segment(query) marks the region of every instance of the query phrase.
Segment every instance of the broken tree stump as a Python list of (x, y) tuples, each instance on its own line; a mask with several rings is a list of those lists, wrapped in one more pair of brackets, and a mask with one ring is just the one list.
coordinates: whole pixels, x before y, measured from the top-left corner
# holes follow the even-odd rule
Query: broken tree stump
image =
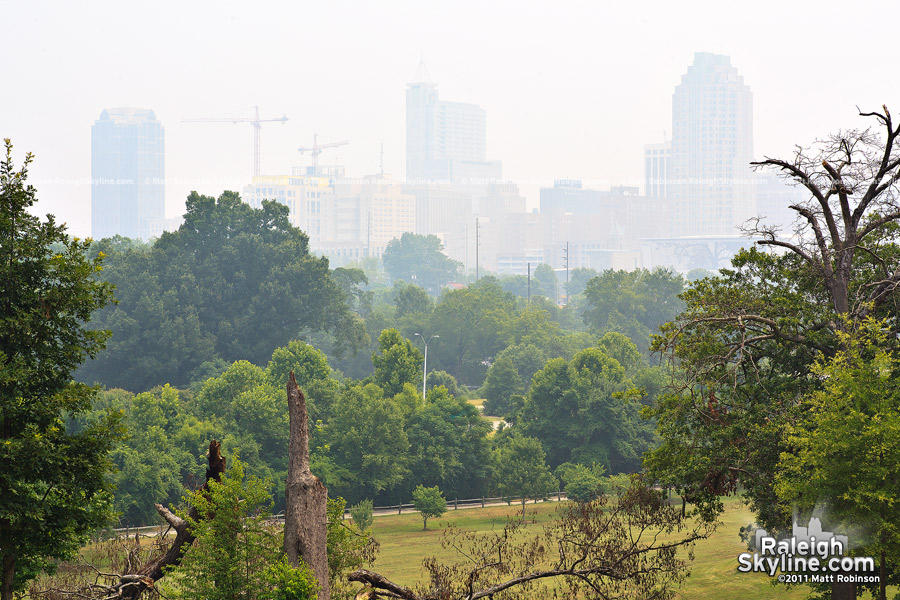
[[(167, 567), (179, 564), (184, 552), (193, 542), (195, 537), (188, 527), (185, 521), (171, 512), (160, 504), (155, 504), (157, 511), (176, 532), (176, 538), (165, 554), (145, 564), (136, 574), (123, 576), (118, 586), (118, 593), (107, 597), (135, 600), (148, 590), (153, 588), (155, 583), (164, 576)], [(206, 479), (201, 491), (207, 489), (209, 481), (213, 479), (219, 482), (226, 469), (226, 460), (221, 454), (221, 447), (218, 441), (212, 440), (209, 446)], [(191, 507), (188, 514), (193, 519), (197, 521), (200, 517), (195, 508)]]
[(309, 469), (309, 433), (306, 400), (291, 370), (287, 385), (287, 392), (290, 424), (289, 463), (286, 487), (286, 498), (284, 540), (284, 549), (291, 566), (299, 567), (301, 559), (312, 569), (319, 586), (318, 600), (331, 600), (327, 552), (327, 488)]

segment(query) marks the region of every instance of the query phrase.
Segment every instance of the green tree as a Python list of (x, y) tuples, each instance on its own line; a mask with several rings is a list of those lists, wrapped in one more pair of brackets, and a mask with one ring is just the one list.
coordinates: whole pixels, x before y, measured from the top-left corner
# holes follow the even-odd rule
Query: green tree
[(535, 343), (511, 345), (498, 354), (497, 359), (499, 360), (504, 357), (508, 357), (510, 359), (517, 370), (525, 392), (530, 389), (532, 381), (534, 375), (543, 368), (549, 358), (556, 358), (556, 356), (550, 356), (543, 346)]
[[(502, 289), (520, 298), (527, 298), (529, 295), (529, 283), (526, 275), (506, 275), (499, 278), (498, 283)], [(535, 298), (538, 296), (546, 296), (547, 294), (541, 282), (532, 277), (530, 288), (530, 297)]]
[(442, 244), (436, 235), (425, 236), (407, 232), (398, 239), (391, 240), (386, 246), (382, 259), (385, 269), (393, 281), (401, 280), (413, 283), (423, 288), (433, 295), (437, 295), (444, 285), (452, 281), (457, 277), (462, 266), (460, 262), (451, 259), (444, 253)]
[(182, 493), (182, 478), (190, 468), (192, 457), (186, 456), (174, 441), (174, 435), (180, 429), (185, 415), (181, 407), (178, 391), (168, 386), (136, 395), (119, 408), (126, 410), (126, 420), (129, 436), (127, 442), (114, 449), (110, 456), (117, 469), (112, 478), (116, 486), (115, 507), (123, 523), (129, 525), (146, 525), (156, 522), (155, 502), (166, 504), (178, 501)]
[[(865, 545), (854, 549), (858, 555), (879, 557), (881, 565), (881, 581), (879, 586), (869, 586), (874, 596), (886, 599), (886, 585), (895, 584), (900, 554), (900, 505), (894, 492), (900, 477), (900, 360), (888, 339), (888, 331), (883, 322), (865, 320), (857, 331), (841, 334), (844, 349), (830, 359), (820, 358), (812, 372), (824, 382), (823, 387), (806, 396), (801, 404), (802, 420), (787, 429), (787, 442), (792, 451), (781, 453), (776, 478), (776, 494), (788, 504), (811, 512), (817, 503), (825, 503), (831, 523), (840, 522), (852, 532), (861, 524), (866, 524)], [(888, 582), (888, 571), (895, 581)]]
[(317, 590), (316, 580), (307, 567), (292, 571), (283, 558), (278, 536), (266, 523), (270, 516), (271, 497), (266, 483), (256, 478), (246, 477), (241, 462), (235, 457), (228, 472), (218, 481), (208, 481), (208, 490), (186, 495), (186, 502), (203, 517), (194, 519), (185, 513), (181, 515), (188, 523), (196, 539), (185, 553), (180, 563), (169, 571), (175, 576), (165, 580), (179, 598), (190, 600), (258, 600), (280, 598), (315, 599)]
[(464, 289), (448, 291), (442, 294), (431, 317), (429, 331), (440, 336), (439, 344), (429, 353), (429, 366), (450, 372), (459, 382), (468, 385), (481, 385), (486, 371), (486, 365), (506, 346), (504, 336), (515, 310), (515, 302), (512, 295), (503, 291), (493, 277), (483, 277), (479, 282)]
[(541, 443), (538, 439), (516, 433), (503, 440), (494, 452), (494, 459), (496, 483), (501, 495), (509, 502), (513, 497), (520, 497), (524, 513), (526, 500), (542, 498), (554, 491), (558, 483), (550, 472)]
[(460, 388), (456, 379), (450, 374), (445, 371), (437, 370), (429, 370), (427, 378), (427, 391), (440, 386), (445, 387), (452, 397), (461, 397), (465, 396), (467, 392), (464, 388)]
[(440, 518), (447, 510), (446, 502), (440, 489), (436, 486), (427, 488), (419, 484), (412, 493), (413, 503), (416, 510), (419, 511), (423, 518), (423, 530), (427, 530), (427, 520), (430, 518)]
[[(243, 457), (248, 473), (272, 483), (278, 510), (283, 506), (283, 492), (288, 463), (287, 449), (289, 434), (289, 424), (286, 390), (281, 383), (275, 384), (270, 377), (271, 373), (246, 361), (237, 361), (217, 378), (207, 380), (197, 393), (189, 410), (193, 411), (195, 418), (210, 422), (222, 434), (222, 445), (226, 452), (237, 452)], [(290, 363), (289, 353), (280, 355), (278, 362)], [(310, 414), (317, 414), (317, 405), (310, 401)]]
[(393, 299), (397, 309), (397, 317), (401, 318), (407, 315), (414, 314), (429, 314), (433, 311), (434, 302), (423, 287), (398, 281), (394, 283), (393, 292)]
[(325, 424), (325, 441), (328, 451), (312, 469), (322, 478), (332, 493), (357, 501), (367, 497), (376, 500), (385, 500), (408, 476), (409, 442), (404, 426), (405, 418), (403, 410), (391, 399), (385, 398), (381, 388), (374, 384), (355, 385), (342, 391), (336, 405), (333, 418)]
[(549, 356), (567, 356), (567, 344), (566, 335), (558, 323), (552, 320), (550, 312), (543, 308), (536, 307), (534, 302), (510, 318), (502, 334), (507, 345), (531, 345), (540, 346)]
[(610, 472), (633, 472), (639, 468), (642, 453), (650, 448), (654, 440), (652, 425), (640, 418), (640, 404), (633, 399), (634, 384), (623, 367), (596, 347), (580, 351), (569, 363), (562, 359), (552, 359), (535, 376), (523, 408), (516, 417), (516, 424), (522, 428), (523, 433), (540, 439), (547, 452), (549, 465), (556, 466), (569, 461), (586, 464), (598, 463)]
[(510, 407), (509, 398), (513, 395), (523, 393), (523, 387), (522, 380), (518, 371), (508, 355), (501, 353), (488, 370), (481, 392), (486, 400), (484, 406), (485, 414), (503, 416), (508, 412)]
[(595, 464), (590, 467), (581, 464), (565, 463), (556, 468), (555, 473), (566, 493), (567, 498), (576, 502), (583, 503), (594, 501), (604, 492), (605, 482), (603, 477), (605, 470), (601, 465)]
[(306, 393), (308, 414), (311, 422), (329, 419), (332, 414), (333, 405), (337, 396), (339, 387), (325, 354), (311, 345), (295, 339), (286, 346), (276, 349), (265, 369), (265, 375), (269, 384), (280, 391), (284, 388), (284, 382), (292, 370), (298, 383)]
[(644, 361), (643, 356), (632, 341), (626, 336), (617, 332), (607, 332), (599, 341), (597, 346), (603, 353), (619, 362), (627, 371), (632, 372), (644, 365)]
[(353, 522), (360, 531), (364, 532), (371, 528), (374, 520), (373, 515), (373, 503), (371, 499), (364, 499), (350, 507), (349, 511)]
[(340, 287), (343, 291), (348, 303), (349, 308), (363, 317), (369, 313), (372, 309), (374, 294), (371, 290), (363, 289), (369, 283), (368, 279), (363, 270), (359, 268), (337, 267), (331, 273), (331, 277)]
[(553, 268), (549, 264), (542, 263), (533, 271), (533, 277), (540, 285), (543, 291), (543, 295), (550, 299), (555, 303), (557, 299), (558, 278)]
[(685, 279), (689, 282), (697, 281), (704, 278), (715, 277), (717, 274), (706, 269), (700, 268), (696, 268), (691, 270), (685, 275)]
[(587, 286), (588, 281), (600, 275), (600, 273), (593, 268), (580, 267), (572, 270), (569, 274), (569, 280), (568, 284), (563, 284), (570, 299), (575, 296), (584, 292)]
[[(490, 475), (490, 447), (488, 437), (492, 426), (482, 417), (474, 406), (462, 399), (451, 396), (443, 386), (429, 390), (425, 404), (407, 417), (406, 432), (410, 445), (408, 454), (410, 474), (407, 482), (419, 482), (427, 486), (438, 486), (457, 497), (470, 497), (483, 494)], [(407, 486), (407, 493), (412, 490)]]
[(374, 382), (382, 387), (386, 395), (393, 396), (402, 392), (404, 384), (421, 385), (422, 367), (423, 355), (417, 348), (396, 329), (385, 329), (379, 336), (379, 351), (372, 355), (372, 362), (374, 366)]
[(289, 373), (293, 371), (298, 384), (303, 390), (317, 381), (329, 381), (331, 377), (331, 369), (324, 353), (303, 341), (293, 340), (283, 347), (275, 349), (266, 367), (266, 378), (271, 384), (282, 386)]
[(661, 325), (674, 319), (685, 306), (678, 296), (683, 291), (685, 283), (682, 277), (669, 271), (658, 269), (652, 271), (641, 269), (632, 272), (608, 270), (588, 281), (584, 292), (589, 306), (583, 316), (585, 323), (590, 325), (595, 332), (616, 331), (627, 335), (642, 352), (649, 348), (650, 334), (656, 332)]
[(26, 182), (32, 155), (28, 154), (21, 169), (14, 169), (11, 141), (5, 140), (5, 157), (0, 164), (0, 366), (0, 498), (0, 599), (11, 600), (15, 591), (53, 560), (71, 558), (93, 530), (109, 521), (112, 505), (108, 476), (111, 467), (107, 454), (120, 436), (120, 414), (112, 413), (76, 433), (67, 429), (62, 416), (88, 412), (96, 390), (72, 381), (72, 373), (85, 358), (95, 356), (103, 347), (109, 332), (88, 328), (93, 312), (112, 300), (111, 286), (97, 281), (103, 257), (87, 258), (90, 242), (69, 238), (50, 214), (44, 222), (29, 213), (36, 200), (36, 189)]
[(184, 223), (178, 231), (162, 235), (150, 249), (130, 249), (111, 254), (104, 279), (116, 285), (118, 304), (99, 313), (100, 321), (114, 332), (107, 350), (80, 370), (79, 379), (137, 391), (168, 382), (178, 385), (189, 383), (191, 372), (204, 362), (220, 358), (230, 362), (246, 360), (263, 365), (275, 349), (311, 330), (331, 332), (336, 353), (366, 344), (362, 318), (351, 310), (350, 302), (358, 308), (362, 298), (355, 296), (359, 273), (344, 270), (334, 277), (326, 259), (311, 255), (307, 235), (289, 223), (287, 206), (267, 201), (257, 210), (242, 202), (237, 193), (225, 192), (218, 199), (193, 193), (187, 199)]

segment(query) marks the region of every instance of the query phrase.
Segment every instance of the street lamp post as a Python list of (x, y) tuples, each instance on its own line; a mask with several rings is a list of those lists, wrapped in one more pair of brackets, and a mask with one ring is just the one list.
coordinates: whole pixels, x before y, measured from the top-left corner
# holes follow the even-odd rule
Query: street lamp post
[(435, 338), (439, 338), (440, 336), (436, 334), (430, 335), (427, 339), (419, 333), (415, 333), (414, 336), (420, 337), (423, 341), (425, 348), (423, 368), (423, 401), (426, 395), (427, 371), (427, 363), (428, 345), (431, 340)]

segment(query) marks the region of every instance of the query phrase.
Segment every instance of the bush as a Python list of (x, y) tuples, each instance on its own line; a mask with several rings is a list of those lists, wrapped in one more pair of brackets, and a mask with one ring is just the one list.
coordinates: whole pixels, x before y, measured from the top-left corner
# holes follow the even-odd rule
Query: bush
[(563, 463), (556, 470), (556, 475), (561, 481), (568, 499), (581, 503), (591, 502), (606, 492), (609, 487), (608, 480), (603, 477), (604, 470), (603, 466), (595, 463), (590, 467), (581, 464)]
[(308, 566), (304, 564), (299, 568), (295, 568), (288, 563), (286, 556), (282, 556), (280, 560), (270, 566), (265, 575), (271, 589), (270, 595), (264, 596), (266, 600), (314, 600), (317, 596), (317, 586), (315, 578)]
[(366, 531), (373, 525), (373, 501), (369, 499), (364, 499), (349, 509), (352, 520), (358, 529), (362, 532)]

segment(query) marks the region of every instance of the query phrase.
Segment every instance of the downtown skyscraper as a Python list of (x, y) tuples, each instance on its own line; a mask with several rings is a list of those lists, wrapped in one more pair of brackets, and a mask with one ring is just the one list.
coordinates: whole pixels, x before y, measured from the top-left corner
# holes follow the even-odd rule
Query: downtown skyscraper
[(672, 222), (672, 236), (738, 235), (738, 227), (756, 214), (755, 178), (749, 164), (753, 158), (753, 120), (752, 93), (728, 56), (701, 52), (695, 54), (694, 61), (673, 93), (671, 153), (666, 193)]
[(92, 235), (95, 240), (117, 235), (144, 240), (150, 239), (152, 226), (165, 220), (165, 149), (164, 128), (152, 110), (133, 108), (104, 109), (91, 131), (92, 216)]
[(424, 63), (420, 62), (412, 82), (408, 84), (406, 95), (406, 178), (412, 182), (437, 181), (460, 183), (484, 182), (501, 178), (501, 161), (487, 161), (486, 156), (486, 113), (480, 106), (473, 104), (440, 100), (436, 83), (432, 82)]

